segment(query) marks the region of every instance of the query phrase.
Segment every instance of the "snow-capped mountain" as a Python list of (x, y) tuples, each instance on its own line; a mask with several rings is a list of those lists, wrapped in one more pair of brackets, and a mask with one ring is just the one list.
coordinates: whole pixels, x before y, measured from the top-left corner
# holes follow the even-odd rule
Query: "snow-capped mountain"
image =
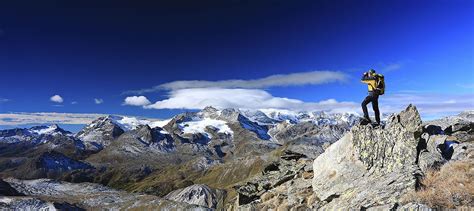
[[(309, 111), (294, 111), (274, 109), (262, 109), (259, 111), (250, 112), (245, 112), (245, 114), (250, 115), (249, 118), (255, 121), (264, 120), (263, 125), (267, 122), (278, 122), (287, 121), (294, 124), (302, 122), (311, 122), (317, 125), (330, 125), (347, 124), (351, 126), (358, 122), (360, 115), (356, 113), (348, 113), (350, 112), (342, 113), (333, 113), (322, 111), (317, 111), (313, 112)], [(257, 114), (256, 116), (251, 114)]]
[(29, 129), (30, 132), (40, 135), (46, 134), (49, 135), (59, 135), (57, 134), (66, 135), (71, 135), (72, 133), (61, 128), (56, 124), (52, 124), (54, 125), (44, 126), (36, 126)]
[[(277, 156), (282, 156), (286, 159), (293, 157), (308, 159), (316, 158), (357, 124), (359, 116), (353, 113), (303, 112), (281, 110), (263, 110), (217, 109), (210, 106), (200, 111), (182, 113), (169, 120), (155, 120), (132, 117), (114, 116), (99, 117), (75, 135), (55, 125), (9, 130), (0, 130), (0, 174), (4, 178), (30, 179), (47, 178), (75, 182), (91, 182), (105, 184), (115, 187), (122, 187), (128, 191), (164, 196), (175, 190), (179, 190), (170, 199), (177, 201), (185, 201), (209, 207), (220, 206), (204, 199), (212, 194), (208, 191), (196, 195), (194, 190), (205, 190), (192, 184), (205, 184), (226, 187), (231, 187), (260, 173), (281, 171), (283, 178), (294, 178), (292, 173), (289, 177), (285, 168), (271, 164)], [(451, 125), (451, 131), (460, 130), (456, 133), (459, 138), (471, 137), (473, 124)], [(473, 113), (466, 112), (456, 117), (448, 118), (456, 122), (472, 121)]]
[(64, 130), (57, 125), (55, 123), (54, 125), (44, 126), (36, 126), (29, 128), (18, 128), (14, 129), (0, 130), (0, 143), (9, 143), (28, 142), (34, 144), (41, 143), (45, 143), (59, 136), (72, 136), (72, 133)]
[(148, 125), (152, 128), (158, 127), (162, 127), (167, 124), (170, 120), (154, 120), (146, 119), (135, 117), (121, 116), (113, 115), (109, 115), (107, 118), (120, 127), (122, 130), (127, 131), (134, 129), (135, 129), (139, 126), (144, 125)]
[[(47, 178), (60, 179), (65, 178), (69, 181), (86, 181), (117, 184), (126, 183), (130, 180), (141, 180), (157, 170), (178, 167), (191, 171), (204, 172), (230, 162), (236, 162), (229, 167), (235, 168), (243, 162), (249, 162), (249, 158), (267, 154), (284, 145), (294, 151), (311, 151), (312, 155), (323, 152), (322, 144), (326, 142), (331, 143), (349, 129), (356, 117), (351, 114), (336, 114), (303, 112), (246, 110), (234, 109), (217, 109), (209, 106), (200, 111), (182, 113), (168, 120), (158, 120), (112, 115), (98, 118), (75, 134), (66, 131), (55, 125), (0, 131), (0, 143), (5, 144), (4, 150), (0, 147), (0, 163), (4, 164), (0, 171), (9, 170), (8, 175), (23, 179)], [(35, 143), (28, 145), (23, 143)], [(17, 151), (23, 153), (11, 153)]]
[(90, 124), (85, 127), (80, 131), (76, 134), (76, 138), (82, 141), (87, 149), (94, 150), (100, 150), (109, 145), (113, 140), (125, 132), (116, 122), (111, 116), (106, 117), (101, 117), (95, 120)]

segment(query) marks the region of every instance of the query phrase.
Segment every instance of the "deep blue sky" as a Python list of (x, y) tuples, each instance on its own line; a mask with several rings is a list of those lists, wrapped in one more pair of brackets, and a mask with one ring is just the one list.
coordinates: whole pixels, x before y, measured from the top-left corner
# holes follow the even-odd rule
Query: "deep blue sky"
[[(3, 1), (0, 5), (0, 98), (9, 100), (0, 104), (0, 113), (11, 112), (50, 112), (107, 113), (156, 117), (167, 117), (179, 111), (159, 110), (146, 110), (141, 108), (121, 105), (125, 97), (122, 91), (146, 88), (177, 80), (202, 80), (253, 79), (271, 75), (318, 70), (342, 71), (351, 76), (349, 82), (319, 85), (271, 88), (267, 89), (272, 95), (312, 102), (333, 98), (342, 101), (360, 102), (366, 94), (366, 87), (359, 82), (360, 73), (373, 67), (386, 75), (388, 94), (409, 91), (432, 93), (439, 95), (474, 94), (474, 0), (437, 1), (259, 1), (168, 1), (164, 4), (157, 1), (98, 1), (74, 1), (83, 3), (77, 4), (72, 1), (12, 1), (11, 5)], [(63, 107), (56, 106), (48, 99), (55, 94), (61, 95), (64, 99)], [(146, 94), (152, 102), (166, 98), (166, 92)], [(93, 98), (104, 99), (104, 104), (95, 104)], [(79, 102), (72, 106), (71, 101)]]

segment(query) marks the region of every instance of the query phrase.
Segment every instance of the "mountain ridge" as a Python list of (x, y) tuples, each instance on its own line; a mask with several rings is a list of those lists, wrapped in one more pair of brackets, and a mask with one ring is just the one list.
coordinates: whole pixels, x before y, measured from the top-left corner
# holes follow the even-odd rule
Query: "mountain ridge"
[[(370, 199), (350, 196), (336, 187), (352, 187), (343, 185), (345, 180), (338, 180), (337, 185), (333, 185), (334, 191), (326, 185), (312, 186), (313, 177), (318, 178), (326, 171), (315, 163), (323, 163), (324, 158), (340, 154), (341, 159), (350, 154), (360, 155), (348, 160), (360, 160), (361, 164), (350, 164), (346, 174), (358, 178), (366, 174), (400, 178), (403, 185), (394, 190), (412, 191), (412, 184), (420, 184), (419, 179), (408, 178), (401, 170), (393, 171), (386, 168), (399, 169), (398, 159), (406, 159), (415, 162), (414, 168), (405, 168), (406, 172), (412, 172), (422, 178), (430, 169), (439, 168), (450, 161), (469, 160), (472, 152), (473, 124), (469, 119), (458, 120), (469, 116), (469, 111), (452, 118), (451, 125), (444, 128), (432, 122), (422, 123), (415, 107), (410, 105), (401, 113), (389, 116), (384, 129), (358, 125), (358, 116), (350, 113), (339, 114), (326, 112), (273, 114), (271, 118), (261, 111), (257, 112), (238, 109), (217, 109), (209, 106), (200, 111), (178, 114), (168, 121), (161, 121), (160, 126), (151, 122), (128, 117), (106, 116), (97, 119), (77, 133), (72, 134), (55, 125), (0, 131), (0, 177), (24, 180), (46, 178), (75, 183), (92, 182), (120, 190), (164, 197), (173, 192), (168, 198), (215, 209), (277, 208), (281, 206), (298, 207), (304, 209), (329, 208), (341, 203), (345, 207), (369, 208), (382, 202), (373, 203)], [(358, 181), (349, 182), (353, 188), (371, 189), (363, 187), (369, 184)], [(398, 148), (402, 149), (393, 159), (383, 154)], [(374, 200), (386, 197), (389, 192), (380, 193)], [(398, 202), (402, 194), (387, 198)], [(401, 139), (416, 140), (404, 145)], [(381, 169), (373, 172), (363, 173), (365, 169)], [(329, 178), (315, 180), (329, 184)], [(373, 176), (365, 179), (378, 181), (378, 177)], [(439, 120), (443, 124), (450, 118)], [(326, 160), (328, 166), (336, 165)], [(387, 140), (399, 140), (395, 144)], [(186, 202), (187, 197), (194, 198)], [(203, 191), (201, 195), (194, 192)], [(454, 150), (449, 154), (448, 149)]]

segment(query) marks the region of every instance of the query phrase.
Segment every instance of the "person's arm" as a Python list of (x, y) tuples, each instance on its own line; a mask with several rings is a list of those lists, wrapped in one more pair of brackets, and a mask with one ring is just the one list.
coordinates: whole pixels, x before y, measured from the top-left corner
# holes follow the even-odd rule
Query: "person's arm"
[(368, 84), (370, 82), (368, 81), (375, 80), (375, 77), (371, 76), (369, 76), (368, 72), (365, 72), (362, 77), (361, 82), (364, 83)]

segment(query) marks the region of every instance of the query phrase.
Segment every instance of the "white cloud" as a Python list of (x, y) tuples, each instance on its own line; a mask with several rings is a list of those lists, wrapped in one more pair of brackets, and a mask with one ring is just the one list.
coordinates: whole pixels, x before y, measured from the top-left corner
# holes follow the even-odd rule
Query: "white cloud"
[[(305, 110), (310, 111), (324, 110), (334, 112), (354, 112), (361, 113), (360, 103), (364, 96), (357, 102), (340, 102), (334, 99), (329, 99), (317, 102), (305, 102), (300, 100), (273, 96), (266, 91), (257, 89), (233, 89), (211, 88), (195, 88), (193, 89), (184, 89), (171, 91), (168, 98), (143, 107), (149, 109), (201, 109), (207, 106), (213, 106), (219, 108), (267, 109)], [(386, 113), (392, 113), (399, 112), (405, 108), (410, 104), (416, 105), (423, 117), (429, 119), (444, 116), (456, 114), (466, 110), (474, 110), (474, 94), (461, 95), (432, 93), (415, 93), (405, 93), (387, 94), (380, 97), (379, 102), (381, 112)], [(369, 105), (369, 110), (371, 110), (371, 105)]]
[(105, 101), (103, 99), (99, 98), (95, 98), (94, 100), (95, 104), (101, 104)]
[(77, 101), (74, 101), (70, 103), (74, 105), (77, 104), (79, 103)]
[(125, 92), (125, 94), (135, 93), (140, 94), (159, 91), (162, 90), (172, 90), (196, 88), (235, 88), (256, 89), (272, 87), (292, 86), (309, 85), (313, 85), (336, 82), (344, 82), (348, 77), (346, 74), (338, 71), (312, 71), (310, 72), (304, 72), (288, 74), (278, 74), (258, 79), (248, 80), (227, 80), (215, 81), (193, 80), (176, 81), (159, 85), (148, 89), (129, 91)]
[(125, 98), (123, 105), (140, 106), (145, 106), (151, 104), (151, 102), (144, 96), (130, 96)]
[(234, 108), (257, 109), (265, 109), (272, 108), (277, 109), (300, 110), (326, 110), (349, 111), (354, 110), (358, 105), (357, 103), (347, 102), (338, 102), (334, 99), (318, 102), (312, 102), (310, 103), (299, 100), (272, 96), (271, 94), (263, 90), (255, 89), (233, 89), (211, 88), (194, 88), (192, 89), (184, 89), (171, 91), (168, 99), (158, 101), (150, 105), (144, 106), (144, 108), (155, 109), (201, 109), (207, 106), (213, 106), (219, 108)]
[(21, 112), (23, 113), (6, 113), (0, 114), (0, 125), (13, 125), (36, 124), (88, 124), (97, 118), (106, 115), (102, 114), (92, 114), (70, 113), (56, 113), (52, 112), (48, 113), (44, 112), (34, 113), (27, 113)]
[(50, 99), (52, 102), (59, 103), (63, 103), (64, 100), (63, 99), (60, 95), (52, 95), (54, 96), (50, 97)]
[(0, 98), (0, 103), (10, 102), (9, 101), (11, 100), (4, 98)]

